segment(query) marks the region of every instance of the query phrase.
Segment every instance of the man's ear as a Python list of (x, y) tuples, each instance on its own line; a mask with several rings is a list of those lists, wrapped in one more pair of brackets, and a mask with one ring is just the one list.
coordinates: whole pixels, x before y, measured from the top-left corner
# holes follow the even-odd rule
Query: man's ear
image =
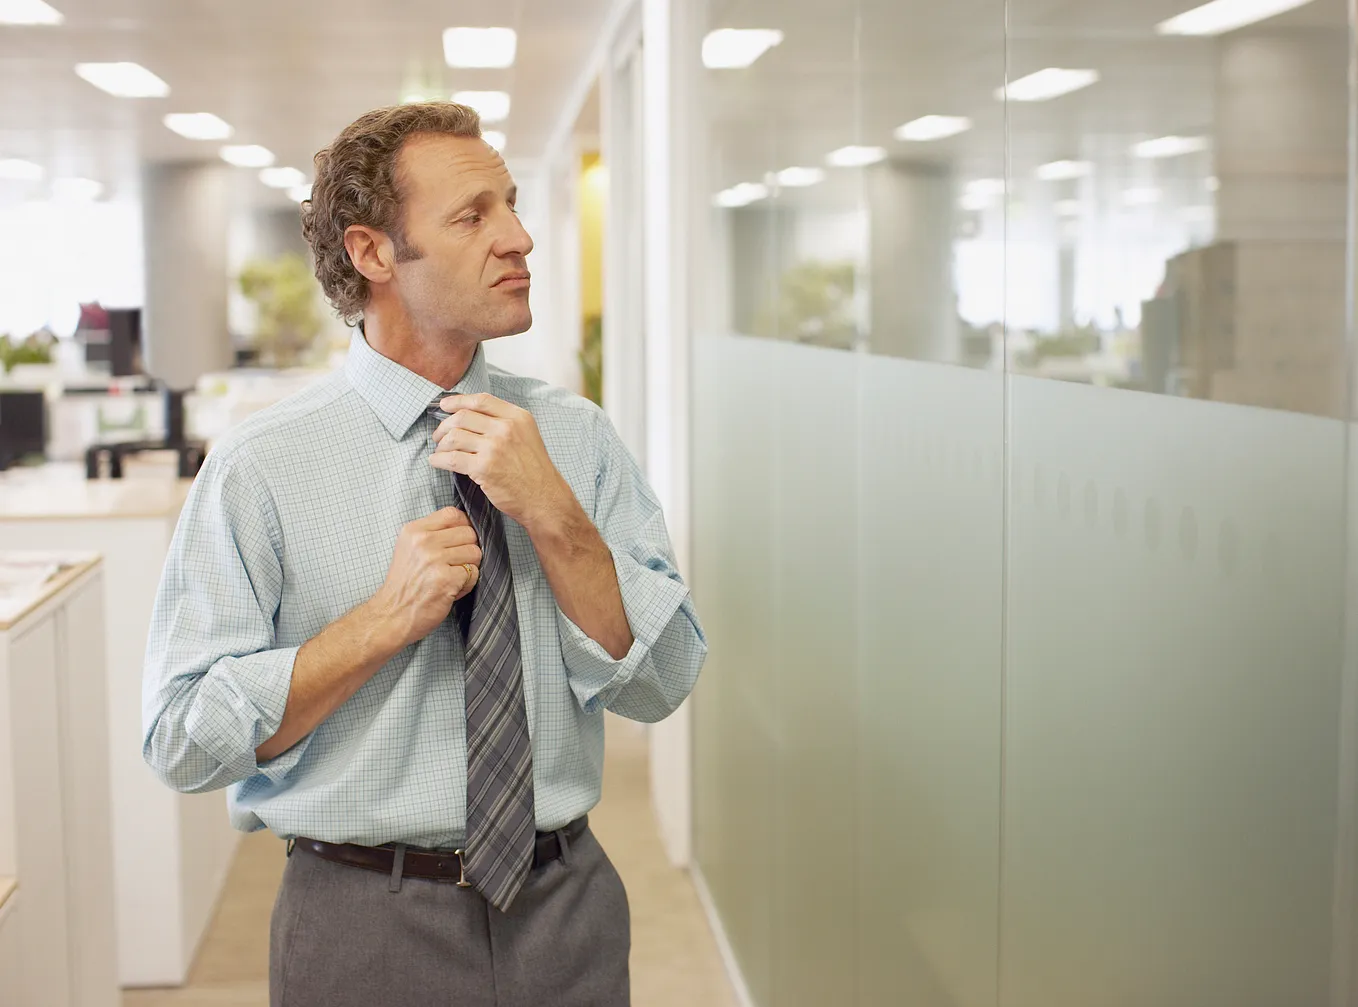
[(393, 243), (383, 232), (367, 226), (355, 224), (347, 228), (344, 237), (345, 248), (355, 269), (371, 283), (386, 283), (392, 279), (395, 254)]

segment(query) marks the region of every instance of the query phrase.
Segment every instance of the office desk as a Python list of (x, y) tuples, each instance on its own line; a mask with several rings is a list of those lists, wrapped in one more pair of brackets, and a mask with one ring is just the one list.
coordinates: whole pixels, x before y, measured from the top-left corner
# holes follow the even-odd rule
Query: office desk
[(142, 759), (141, 696), (142, 666), (155, 593), (173, 530), (191, 483), (155, 473), (154, 466), (118, 482), (85, 482), (81, 466), (54, 464), (0, 475), (0, 549), (82, 549), (102, 553), (105, 565), (109, 759), (113, 786), (114, 864), (120, 983), (124, 986), (176, 986), (184, 982), (219, 895), (240, 836), (228, 824), (224, 793), (180, 795), (162, 786)]
[(110, 791), (102, 627), (103, 607), (102, 571), (96, 555), (0, 553), (0, 876), (0, 1002), (36, 1007), (116, 1007), (119, 1002), (112, 871)]

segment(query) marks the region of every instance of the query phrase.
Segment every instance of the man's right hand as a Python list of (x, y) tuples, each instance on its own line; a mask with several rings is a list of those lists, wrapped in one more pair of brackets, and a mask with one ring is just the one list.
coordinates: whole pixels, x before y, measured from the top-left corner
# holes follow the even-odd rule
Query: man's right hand
[(454, 602), (468, 594), (477, 584), (482, 553), (475, 532), (467, 516), (456, 508), (444, 508), (427, 517), (406, 524), (400, 532), (385, 582), (372, 599), (373, 609), (395, 634), (400, 649), (425, 638), (447, 618)]

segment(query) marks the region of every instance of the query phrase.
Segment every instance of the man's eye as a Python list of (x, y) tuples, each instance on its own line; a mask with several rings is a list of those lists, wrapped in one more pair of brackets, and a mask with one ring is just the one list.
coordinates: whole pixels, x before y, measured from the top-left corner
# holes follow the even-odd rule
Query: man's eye
[(480, 223), (482, 219), (481, 214), (473, 213), (464, 218), (464, 222), (475, 225)]

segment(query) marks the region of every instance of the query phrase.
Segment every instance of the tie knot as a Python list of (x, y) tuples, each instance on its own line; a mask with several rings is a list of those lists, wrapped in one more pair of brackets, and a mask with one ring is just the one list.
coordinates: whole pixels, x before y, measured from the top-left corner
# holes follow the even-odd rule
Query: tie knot
[(441, 401), (451, 393), (447, 392), (443, 392), (429, 403), (426, 409), (427, 414), (439, 422), (447, 418), (450, 414), (446, 413), (441, 407)]

